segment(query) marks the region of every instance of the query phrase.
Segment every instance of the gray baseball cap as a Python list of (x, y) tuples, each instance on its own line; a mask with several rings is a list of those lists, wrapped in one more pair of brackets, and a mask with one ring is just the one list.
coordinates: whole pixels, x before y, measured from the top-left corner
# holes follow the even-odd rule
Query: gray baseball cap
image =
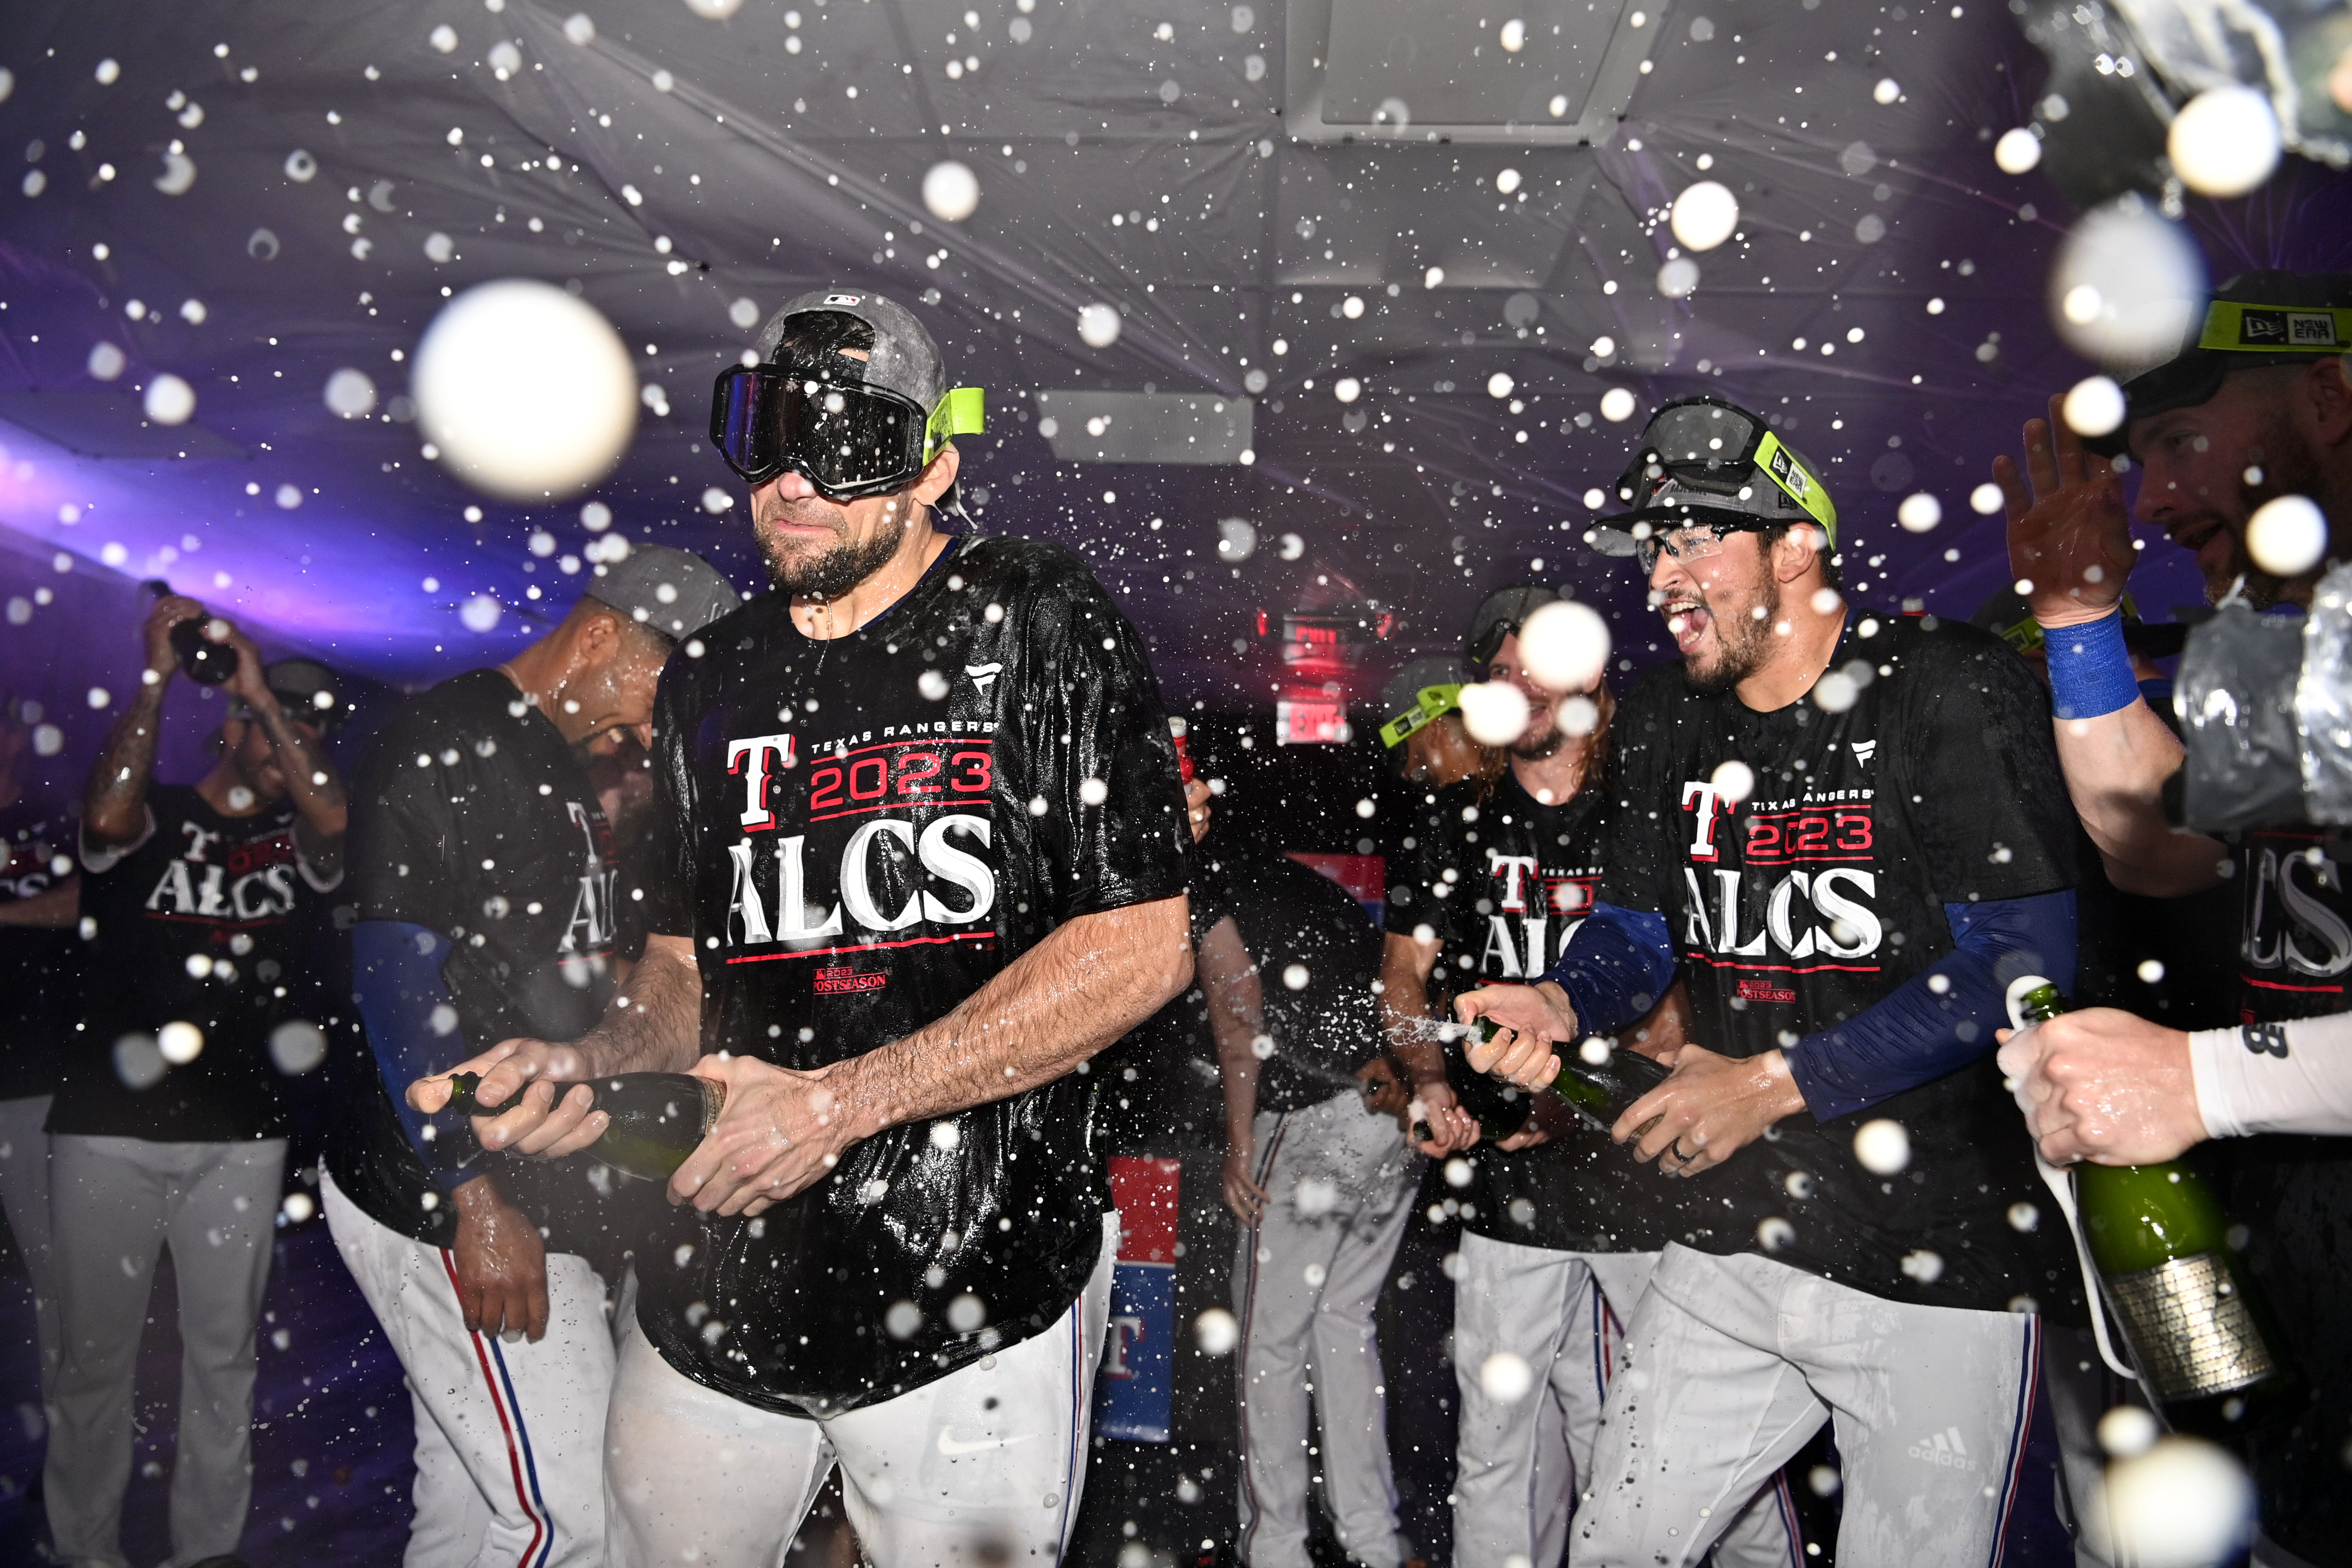
[(807, 292), (787, 302), (767, 321), (755, 342), (761, 363), (772, 363), (793, 317), (812, 312), (838, 312), (863, 321), (874, 331), (875, 344), (863, 368), (862, 384), (898, 394), (928, 413), (934, 410), (950, 385), (940, 353), (932, 336), (915, 316), (897, 303), (867, 289), (839, 286)]
[(1475, 665), (1484, 667), (1493, 659), (1506, 636), (1515, 635), (1533, 611), (1561, 597), (1556, 590), (1541, 584), (1521, 584), (1501, 589), (1486, 598), (1475, 614), (1465, 641), (1465, 653)]
[(624, 560), (599, 564), (587, 595), (673, 640), (682, 639), (736, 609), (742, 601), (737, 592), (713, 567), (696, 554), (666, 545), (636, 544)]

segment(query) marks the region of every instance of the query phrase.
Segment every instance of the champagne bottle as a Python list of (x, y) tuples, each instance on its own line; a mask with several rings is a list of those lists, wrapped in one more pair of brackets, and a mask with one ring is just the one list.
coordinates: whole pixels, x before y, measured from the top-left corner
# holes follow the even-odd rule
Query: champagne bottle
[[(585, 1152), (601, 1163), (629, 1174), (666, 1182), (713, 1127), (726, 1099), (724, 1085), (689, 1074), (646, 1072), (621, 1075), (591, 1080), (595, 1108), (611, 1118), (607, 1128)], [(508, 1107), (482, 1106), (476, 1099), (479, 1075), (461, 1072), (451, 1079), (452, 1094), (447, 1109), (463, 1114), (494, 1116)], [(553, 1080), (554, 1099), (559, 1103), (573, 1085)]]
[[(1583, 1053), (1594, 1044), (1590, 1040), (1580, 1047), (1561, 1050), (1562, 1068), (1547, 1087), (1583, 1120), (1606, 1134), (1628, 1107), (1666, 1079), (1670, 1070), (1653, 1059), (1623, 1047), (1609, 1049), (1602, 1062), (1587, 1061)], [(1478, 1118), (1484, 1139), (1498, 1142), (1517, 1132), (1526, 1120), (1523, 1113), (1517, 1121), (1502, 1126), (1491, 1115)], [(1491, 1041), (1499, 1029), (1492, 1019), (1481, 1016), (1475, 1024), (1481, 1044)], [(1425, 1141), (1432, 1135), (1426, 1122), (1415, 1122), (1412, 1134), (1416, 1140)], [(1647, 1123), (1635, 1133), (1647, 1132)]]
[[(2173, 1430), (2222, 1441), (2294, 1408), (2303, 1381), (2286, 1357), (2275, 1325), (2229, 1236), (2229, 1220), (2216, 1194), (2196, 1172), (2177, 1162), (2131, 1167), (2084, 1163), (2073, 1167), (2078, 1211), (2091, 1258), (2145, 1392)], [(2026, 994), (2019, 1011), (2029, 1023), (2045, 1022), (2066, 1007), (2054, 986), (2044, 984)]]
[[(177, 622), (170, 628), (169, 639), (180, 668), (194, 682), (213, 687), (225, 683), (234, 675), (239, 658), (236, 649), (225, 642), (215, 642), (204, 635), (210, 617), (198, 614)], [(149, 581), (143, 585), (159, 599), (172, 594), (169, 583), (157, 579)]]

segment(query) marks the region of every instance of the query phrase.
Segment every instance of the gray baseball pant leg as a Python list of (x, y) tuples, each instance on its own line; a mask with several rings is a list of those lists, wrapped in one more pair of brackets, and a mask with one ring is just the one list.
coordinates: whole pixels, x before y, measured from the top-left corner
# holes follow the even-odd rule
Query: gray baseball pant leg
[(285, 1140), (167, 1143), (124, 1138), (60, 1135), (52, 1139), (53, 1250), (58, 1262), (62, 1346), (44, 1482), (53, 1542), (68, 1562), (120, 1565), (119, 1517), (131, 1459), (131, 1419), (137, 1353), (159, 1252), (168, 1243), (173, 1258), (183, 1359), (178, 1436), (169, 1507), (175, 1563), (234, 1552), (243, 1529), (251, 1490), (251, 1413), (257, 1359), (255, 1328), (266, 1283), (287, 1149)]
[(1843, 1473), (1843, 1510), (1837, 1552), (1842, 1568), (1982, 1568), (2000, 1539), (2017, 1499), (2019, 1451), (2040, 1357), (2040, 1320), (2028, 1314), (1927, 1307), (1887, 1300), (1754, 1255), (1716, 1257), (1675, 1245), (1665, 1249), (1627, 1335), (1623, 1369), (1612, 1388), (1571, 1542), (1570, 1568), (1680, 1568), (1697, 1563), (1735, 1516), (1825, 1422), (1834, 1419)]
[[(1372, 1568), (1393, 1568), (1402, 1559), (1395, 1490), (1386, 1433), (1385, 1381), (1372, 1319), (1377, 1300), (1407, 1225), (1418, 1164), (1392, 1120), (1374, 1115), (1350, 1092), (1295, 1112), (1262, 1114), (1256, 1121), (1257, 1181), (1270, 1194), (1261, 1223), (1237, 1236), (1233, 1297), (1243, 1336), (1237, 1363), (1244, 1454), (1239, 1498), (1240, 1556), (1254, 1568), (1307, 1568), (1308, 1477), (1319, 1468), (1336, 1535), (1351, 1558)], [(1309, 1391), (1319, 1416), (1320, 1454), (1308, 1454)]]
[(52, 1097), (46, 1095), (0, 1100), (0, 1203), (27, 1271), (34, 1297), (38, 1348), (40, 1385), (45, 1405), (52, 1394), (60, 1349), (56, 1269), (51, 1239), (49, 1138), (44, 1130)]
[[(1521, 1568), (1560, 1562), (1581, 1479), (1590, 1475), (1605, 1398), (1615, 1373), (1625, 1321), (1632, 1318), (1659, 1257), (1655, 1252), (1590, 1253), (1536, 1247), (1470, 1234), (1463, 1237), (1455, 1297), (1454, 1354), (1460, 1409), (1454, 1504), (1456, 1568)], [(1795, 1540), (1777, 1479), (1744, 1509), (1716, 1549), (1716, 1568), (1788, 1568), (1798, 1560)], [(1524, 1394), (1508, 1400), (1489, 1390), (1484, 1374), (1489, 1357), (1508, 1353), (1525, 1362), (1533, 1379)]]

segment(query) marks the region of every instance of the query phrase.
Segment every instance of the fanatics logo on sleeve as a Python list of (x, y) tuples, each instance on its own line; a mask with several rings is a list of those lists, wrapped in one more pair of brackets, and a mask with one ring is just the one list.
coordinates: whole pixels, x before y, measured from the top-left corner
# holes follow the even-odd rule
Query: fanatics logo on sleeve
[(1002, 671), (1003, 667), (1002, 663), (992, 661), (985, 664), (967, 666), (965, 673), (971, 679), (977, 689), (984, 695), (989, 691), (994, 680)]
[(1857, 763), (1869, 763), (1874, 755), (1878, 742), (1874, 740), (1848, 742)]

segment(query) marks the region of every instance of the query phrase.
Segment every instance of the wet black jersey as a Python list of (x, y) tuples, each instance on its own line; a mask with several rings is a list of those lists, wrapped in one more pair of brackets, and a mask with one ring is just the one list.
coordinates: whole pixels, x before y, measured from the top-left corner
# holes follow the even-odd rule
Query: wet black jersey
[[(1646, 675), (1615, 721), (1617, 812), (1601, 896), (1605, 902), (1664, 914), (1689, 985), (1697, 1044), (1738, 1058), (1786, 1047), (1856, 1016), (1953, 948), (1944, 904), (2021, 898), (2064, 889), (2073, 884), (2073, 814), (2056, 763), (2046, 696), (2028, 668), (1998, 638), (1965, 625), (1856, 613), (1814, 693), (1774, 712), (1754, 712), (1731, 693), (1700, 694), (1674, 665)], [(2030, 1139), (1992, 1061), (1990, 1037), (1984, 1060), (1853, 1115), (1821, 1123), (1801, 1111), (1692, 1184), (1708, 1224), (1682, 1239), (1707, 1252), (1758, 1251), (1870, 1293), (1929, 1305), (1998, 1310), (2024, 1297), (2059, 1312), (2079, 1311), (2075, 1258), (2032, 1164)], [(1857, 1126), (1882, 1117), (1907, 1131), (1910, 1158), (1901, 1171), (1874, 1174), (1854, 1155)], [(2020, 1230), (2010, 1212), (2031, 1204), (2039, 1225)]]
[[(2352, 1431), (2352, 1310), (2344, 1294), (2342, 1260), (2352, 1248), (2352, 1140), (2271, 1134), (2212, 1144), (2201, 1152), (2226, 1173), (2231, 1214), (2248, 1223), (2253, 1236), (2247, 1256), (2318, 1395), (2300, 1421), (2258, 1440), (2254, 1465), (2266, 1534), (2314, 1563), (2350, 1561), (2344, 1543), (2352, 1537), (2352, 1489), (2345, 1486), (2344, 1458)], [(2238, 837), (2231, 854), (2240, 903), (2237, 1011), (2244, 1022), (2269, 1022), (2342, 1013), (2352, 1004), (2352, 893), (2325, 830), (2297, 826), (2252, 830)]]
[[(282, 1136), (286, 1131), (270, 1035), (295, 1016), (299, 964), (338, 876), (321, 876), (299, 854), (293, 805), (282, 801), (238, 817), (219, 814), (194, 786), (158, 784), (147, 791), (148, 833), (126, 849), (84, 850), (80, 910), (91, 931), (89, 1027), (69, 1053), (47, 1123), (51, 1132), (170, 1142), (225, 1142)], [(172, 1025), (194, 1026), (193, 1038)]]
[[(83, 946), (71, 911), (63, 926), (0, 926), (0, 964), (10, 977), (5, 995), (0, 995), (0, 1100), (50, 1094), (56, 1084), (62, 1057), (80, 1018)], [(0, 872), (0, 903), (16, 903), (41, 897), (74, 875), (74, 823), (63, 801), (26, 796), (0, 810), (0, 854), (7, 858)]]
[(1360, 904), (1331, 879), (1285, 856), (1249, 852), (1213, 839), (1197, 852), (1191, 901), (1195, 942), (1223, 919), (1233, 919), (1244, 949), (1259, 973), (1265, 1049), (1256, 1081), (1257, 1112), (1299, 1110), (1360, 1087), (1354, 1074), (1381, 1049), (1374, 983), (1380, 974), (1381, 937)]
[[(1059, 547), (1015, 540), (957, 538), (908, 595), (852, 636), (818, 642), (800, 633), (782, 595), (762, 595), (703, 632), (704, 654), (671, 661), (656, 703), (656, 872), (646, 892), (650, 931), (690, 937), (701, 964), (703, 1047), (809, 1070), (867, 1052), (938, 1020), (1069, 919), (1181, 894), (1189, 843), (1173, 749), (1157, 689), (1136, 633), (1076, 558)], [(752, 1405), (786, 1411), (835, 1411), (889, 1397), (1045, 1328), (1077, 1297), (1098, 1256), (1108, 1187), (1087, 1131), (1092, 1076), (1084, 1072), (937, 1121), (898, 1126), (852, 1146), (827, 1179), (751, 1221), (676, 1213), (675, 1234), (640, 1254), (640, 1321), (652, 1342), (680, 1373)]]
[[(1407, 875), (1392, 875), (1385, 921), (1390, 933), (1439, 941), (1429, 988), (1437, 1016), (1452, 1018), (1454, 996), (1485, 984), (1529, 982), (1555, 965), (1594, 900), (1612, 805), (1605, 784), (1586, 788), (1561, 805), (1539, 804), (1507, 770), (1491, 791), (1468, 782), (1422, 795), (1402, 848)], [(1674, 1222), (1675, 1190), (1597, 1129), (1579, 1121), (1552, 1142), (1510, 1152), (1482, 1144), (1467, 1155), (1476, 1173), (1465, 1230), (1517, 1245), (1578, 1251), (1654, 1250), (1680, 1233)], [(1528, 1101), (1520, 1092), (1470, 1068), (1457, 1044), (1445, 1047), (1449, 1081), (1465, 1107), (1494, 1124), (1517, 1127), (1528, 1114)]]
[[(617, 873), (613, 837), (579, 754), (499, 671), (476, 670), (455, 678), (404, 703), (365, 748), (352, 779), (349, 895), (357, 921), (419, 924), (450, 941), (442, 973), (456, 1010), (443, 1068), (513, 1036), (569, 1041), (595, 1025), (614, 992)], [(447, 1245), (451, 1220), (391, 1102), (405, 1084), (383, 1085), (371, 1066), (350, 1093), (345, 1128), (327, 1157), (330, 1169), (351, 1200), (380, 1223), (433, 1245)], [(583, 1160), (551, 1163), (500, 1161), (509, 1190), (544, 1220), (546, 1194), (588, 1178)]]

